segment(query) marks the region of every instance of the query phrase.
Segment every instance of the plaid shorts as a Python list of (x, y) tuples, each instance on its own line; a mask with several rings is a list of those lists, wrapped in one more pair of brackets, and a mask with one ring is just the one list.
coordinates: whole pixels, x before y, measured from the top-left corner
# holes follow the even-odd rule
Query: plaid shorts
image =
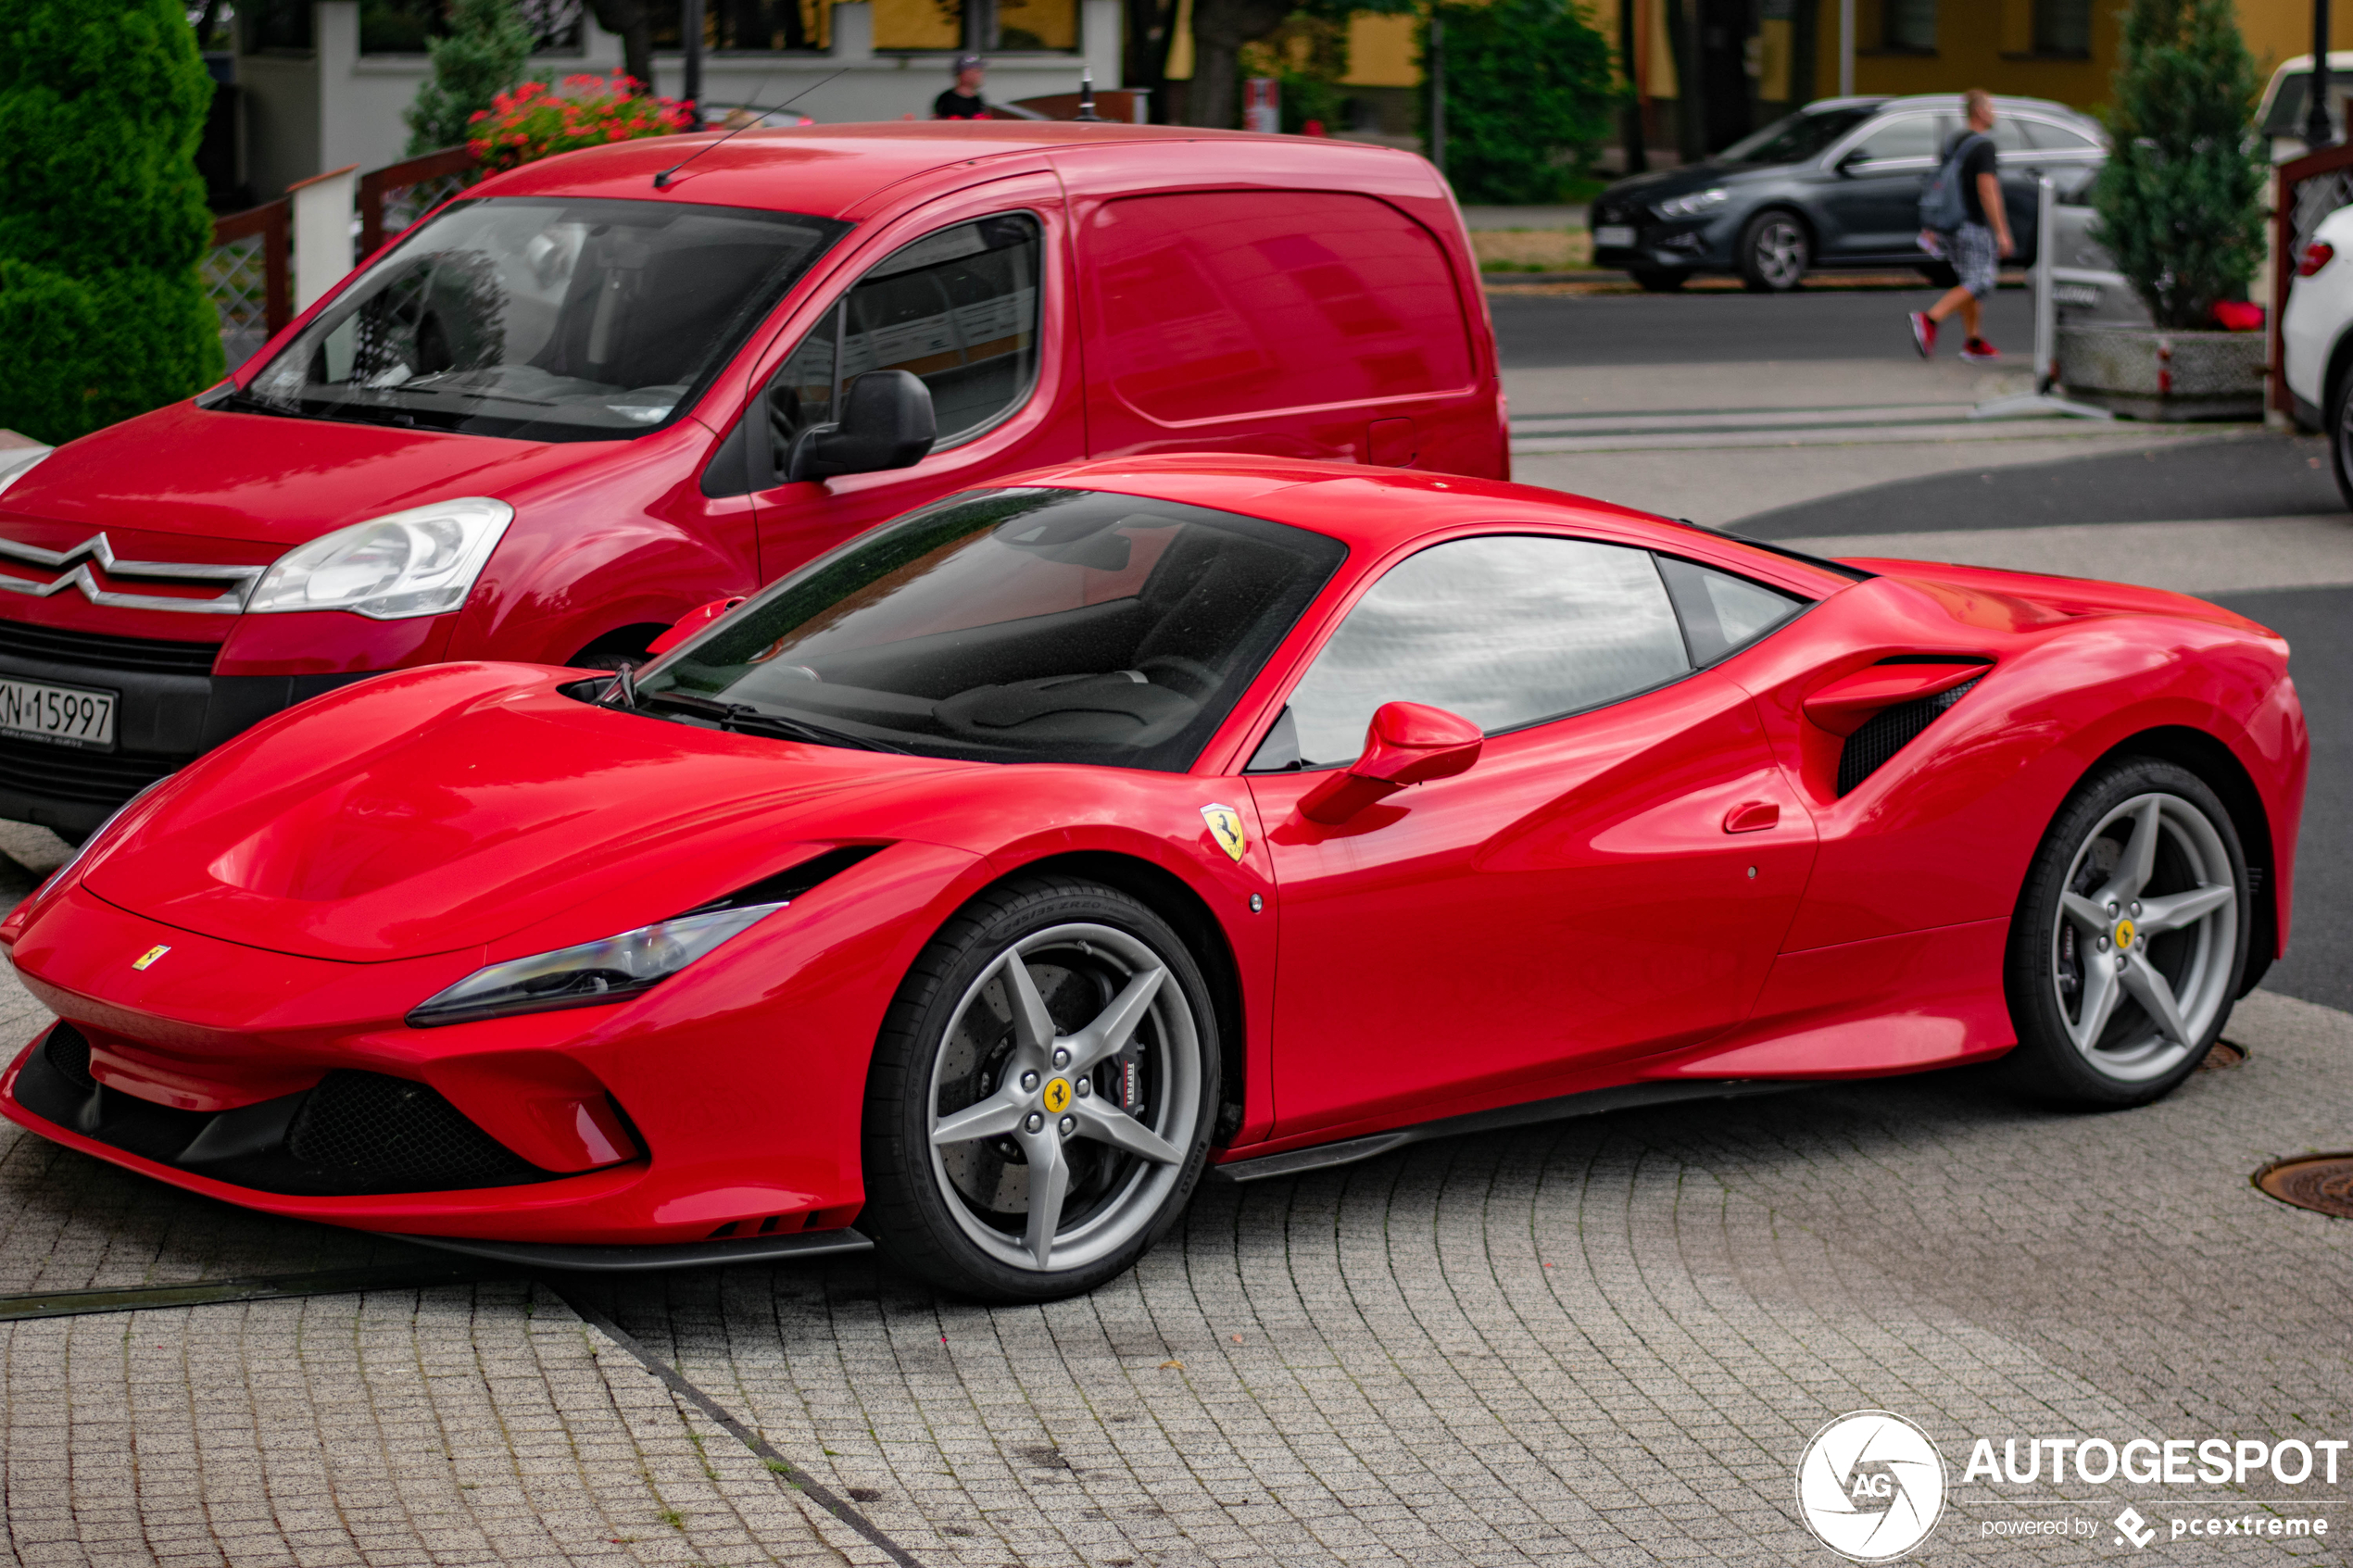
[(1994, 235), (1990, 226), (1966, 221), (1956, 232), (1940, 236), (1944, 256), (1957, 271), (1959, 284), (1980, 300), (1988, 296), (1995, 287), (1998, 255)]

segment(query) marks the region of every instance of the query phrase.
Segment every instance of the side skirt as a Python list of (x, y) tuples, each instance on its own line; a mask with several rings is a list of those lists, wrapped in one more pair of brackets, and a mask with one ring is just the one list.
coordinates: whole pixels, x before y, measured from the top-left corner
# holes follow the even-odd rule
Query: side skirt
[(1244, 1183), (1361, 1161), (1410, 1144), (1635, 1108), (1697, 1099), (1734, 1098), (1818, 1085), (1803, 1080), (1718, 1080), (1642, 1083), (1590, 1091), (1438, 1120), (1344, 1141), (1233, 1161), (1211, 1167), (1207, 1174), (1235, 1183)]
[(519, 1242), (395, 1233), (377, 1233), (416, 1245), (528, 1266), (587, 1272), (645, 1272), (676, 1268), (802, 1259), (870, 1250), (874, 1243), (859, 1232), (844, 1229), (763, 1237), (727, 1238), (675, 1244), (622, 1245), (576, 1245)]

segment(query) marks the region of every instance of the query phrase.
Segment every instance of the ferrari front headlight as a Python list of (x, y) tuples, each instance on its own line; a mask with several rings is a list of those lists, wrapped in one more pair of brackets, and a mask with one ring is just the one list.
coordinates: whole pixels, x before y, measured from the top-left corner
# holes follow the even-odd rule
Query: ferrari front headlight
[(395, 513), (339, 530), (290, 551), (267, 569), (245, 605), (248, 613), (344, 609), (382, 621), (443, 614), (461, 607), (515, 513), (504, 501), (471, 496)]
[(484, 967), (419, 1005), (406, 1018), (409, 1026), (427, 1027), (513, 1014), (620, 1002), (642, 994), (786, 904), (782, 901), (695, 911), (603, 939)]

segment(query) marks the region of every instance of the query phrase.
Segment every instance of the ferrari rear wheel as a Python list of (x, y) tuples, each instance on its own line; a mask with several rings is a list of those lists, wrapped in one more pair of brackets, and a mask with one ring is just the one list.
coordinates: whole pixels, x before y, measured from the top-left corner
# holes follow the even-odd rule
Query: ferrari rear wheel
[(900, 1263), (950, 1291), (993, 1300), (1046, 1300), (1086, 1291), (1126, 1270), (1179, 1216), (1205, 1163), (1218, 1095), (1218, 1042), (1205, 983), (1185, 945), (1156, 913), (1119, 890), (1080, 880), (1039, 877), (1008, 884), (968, 905), (929, 945), (902, 985), (878, 1042), (864, 1113), (867, 1207), (860, 1223)]
[(2138, 1105), (2159, 1098), (2194, 1071), (2227, 1022), (2246, 960), (2248, 880), (2243, 851), (2228, 812), (2202, 780), (2172, 764), (2144, 757), (2108, 764), (2084, 782), (2063, 808), (2033, 860), (2010, 933), (2007, 991), (2020, 1042), (2013, 1069), (2031, 1087), (2051, 1098), (2092, 1108)]

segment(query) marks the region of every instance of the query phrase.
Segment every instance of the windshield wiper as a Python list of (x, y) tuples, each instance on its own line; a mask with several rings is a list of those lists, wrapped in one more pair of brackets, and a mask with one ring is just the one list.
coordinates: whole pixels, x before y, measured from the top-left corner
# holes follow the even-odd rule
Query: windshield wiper
[(639, 705), (646, 708), (670, 708), (710, 719), (723, 729), (733, 732), (768, 734), (775, 737), (907, 755), (906, 748), (808, 721), (769, 712), (748, 704), (725, 702), (675, 691), (637, 693)]

